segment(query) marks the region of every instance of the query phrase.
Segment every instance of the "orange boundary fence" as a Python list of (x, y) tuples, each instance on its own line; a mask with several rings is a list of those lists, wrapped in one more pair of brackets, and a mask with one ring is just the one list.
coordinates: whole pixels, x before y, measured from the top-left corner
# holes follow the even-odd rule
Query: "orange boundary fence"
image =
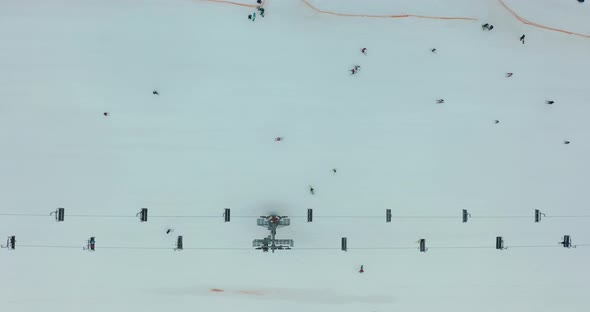
[[(412, 14), (390, 15), (353, 14), (333, 12), (319, 9), (308, 0), (300, 0), (306, 5), (315, 11), (319, 13), (337, 16), (350, 17), (384, 18), (411, 18), (409, 17), (424, 19), (455, 20), (460, 20), (471, 21), (478, 20), (477, 18), (465, 17), (454, 17), (432, 16), (416, 15)], [(519, 15), (502, 0), (498, 0), (502, 7), (508, 11), (511, 15), (523, 24), (543, 29), (586, 38), (590, 38), (590, 35), (583, 34), (557, 28), (546, 26), (527, 20)], [(229, 4), (255, 8), (263, 5), (268, 1), (263, 0), (261, 4), (248, 4), (226, 0), (200, 0), (204, 1)]]
[(354, 14), (340, 13), (322, 10), (319, 9), (312, 4), (307, 0), (302, 0), (307, 6), (320, 13), (339, 16), (354, 17), (358, 17), (381, 18), (406, 18), (410, 17), (426, 19), (454, 20), (477, 20), (476, 18), (462, 17), (447, 17), (431, 16), (415, 15), (411, 14), (393, 15), (376, 15)]
[(524, 18), (519, 15), (507, 5), (506, 4), (503, 0), (498, 0), (502, 6), (518, 20), (523, 23), (527, 25), (557, 32), (559, 32), (567, 34), (574, 35), (586, 38), (590, 38), (590, 35), (587, 35), (573, 32), (556, 28), (546, 26), (532, 22)]

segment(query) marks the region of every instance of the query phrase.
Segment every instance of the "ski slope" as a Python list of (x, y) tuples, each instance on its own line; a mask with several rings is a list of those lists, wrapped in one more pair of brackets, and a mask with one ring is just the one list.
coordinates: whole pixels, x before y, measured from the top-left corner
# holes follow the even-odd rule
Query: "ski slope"
[[(587, 304), (590, 248), (562, 249), (556, 243), (567, 233), (576, 245), (590, 244), (589, 218), (548, 218), (552, 216), (587, 216), (590, 145), (587, 74), (590, 70), (590, 39), (522, 24), (496, 0), (394, 0), (309, 0), (316, 8), (341, 14), (467, 17), (475, 20), (341, 16), (321, 13), (299, 0), (267, 0), (265, 18), (246, 19), (256, 9), (239, 5), (193, 0), (29, 0), (0, 2), (0, 145), (3, 151), (0, 166), (0, 235), (17, 237), (17, 250), (1, 249), (0, 311), (284, 311), (584, 311)], [(589, 35), (590, 3), (549, 0), (526, 1), (504, 0), (516, 13), (536, 23)], [(291, 226), (278, 230), (278, 237), (295, 239), (295, 249), (272, 254), (250, 249), (253, 240), (268, 235), (251, 217), (273, 213), (292, 216)], [(153, 216), (201, 215), (213, 218), (152, 218), (142, 224), (133, 215), (145, 206)], [(454, 219), (384, 219), (385, 208), (400, 216), (458, 216)], [(462, 208), (477, 216), (526, 216), (522, 218), (475, 218), (461, 224)], [(66, 207), (65, 222), (55, 223), (48, 214), (58, 207)], [(81, 251), (89, 236), (96, 236), (96, 252)], [(493, 250), (496, 235), (504, 237), (508, 250)], [(186, 250), (173, 252), (176, 235), (183, 235)], [(128, 215), (120, 218), (82, 218), (69, 215)], [(415, 241), (424, 237), (430, 250), (421, 254)], [(81, 248), (26, 248), (19, 245), (77, 246)], [(532, 222), (535, 208), (549, 216), (538, 223)], [(100, 247), (167, 247), (171, 249), (104, 249)], [(232, 208), (232, 222), (223, 223), (223, 208)], [(303, 216), (312, 207), (317, 218), (308, 224)], [(340, 251), (340, 237), (348, 237), (349, 252)], [(496, 26), (492, 32), (482, 32), (480, 25), (487, 22)], [(556, 245), (552, 248), (511, 248), (511, 246)], [(13, 213), (48, 215), (39, 217), (7, 216)], [(356, 63), (362, 67), (357, 75), (348, 72)], [(378, 249), (398, 246), (416, 249)], [(526, 33), (524, 46), (517, 38)], [(485, 248), (435, 248), (489, 246)]]

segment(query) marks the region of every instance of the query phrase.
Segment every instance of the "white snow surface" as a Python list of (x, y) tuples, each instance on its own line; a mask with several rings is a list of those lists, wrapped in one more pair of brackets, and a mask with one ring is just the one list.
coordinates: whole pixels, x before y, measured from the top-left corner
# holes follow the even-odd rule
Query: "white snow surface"
[[(590, 244), (589, 218), (546, 218), (536, 225), (533, 221), (534, 208), (551, 215), (588, 215), (590, 165), (589, 102), (590, 40), (520, 24), (494, 0), (355, 1), (310, 0), (320, 9), (357, 14), (415, 14), (475, 17), (477, 21), (341, 17), (317, 13), (298, 0), (268, 0), (265, 17), (252, 22), (245, 17), (255, 9), (235, 5), (185, 0), (0, 0), (0, 190), (0, 213), (48, 213), (58, 207), (66, 207), (66, 221), (58, 224), (49, 217), (0, 216), (0, 235), (17, 237), (17, 250), (1, 249), (0, 311), (311, 311), (577, 311), (587, 310), (590, 248), (509, 248), (518, 245), (555, 245), (567, 233), (577, 244)], [(505, 0), (523, 17), (550, 26), (589, 34), (589, 5), (575, 1)], [(250, 248), (252, 240), (267, 235), (251, 216), (274, 214), (293, 216), (291, 226), (279, 230), (278, 237), (295, 239), (295, 249), (274, 253), (237, 249), (172, 251), (177, 235), (183, 235), (185, 248)], [(77, 218), (69, 215), (133, 215), (146, 206), (152, 215), (205, 215), (219, 218), (150, 218), (146, 224), (134, 218)], [(509, 249), (435, 249), (444, 246), (494, 246), (496, 236), (503, 236)], [(454, 219), (398, 219), (385, 223), (385, 208), (397, 216), (458, 216)], [(476, 216), (527, 216), (531, 218), (460, 220), (461, 208)], [(101, 249), (101, 246), (171, 247), (167, 250)], [(19, 245), (80, 245), (80, 249), (28, 248)], [(95, 253), (80, 250), (89, 236), (97, 236)], [(415, 241), (424, 237), (431, 250), (421, 254)], [(411, 250), (354, 249), (392, 246), (417, 247)], [(232, 222), (223, 223), (223, 208), (232, 208)], [(308, 224), (303, 216), (312, 207), (317, 219)], [(339, 251), (341, 237), (348, 237), (349, 252)], [(496, 29), (484, 33), (479, 25), (490, 21)], [(320, 216), (375, 216), (384, 218), (328, 218)], [(356, 63), (362, 69), (352, 77), (348, 71)], [(307, 190), (311, 184), (317, 192), (313, 197)], [(517, 39), (526, 33), (526, 45)]]

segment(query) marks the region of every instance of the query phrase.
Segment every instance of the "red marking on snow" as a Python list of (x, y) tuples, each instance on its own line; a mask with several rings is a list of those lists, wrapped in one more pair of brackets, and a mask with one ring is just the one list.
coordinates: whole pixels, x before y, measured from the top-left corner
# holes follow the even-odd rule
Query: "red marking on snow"
[(257, 290), (241, 290), (237, 293), (248, 295), (260, 296), (264, 295), (264, 292)]
[(209, 292), (224, 292), (224, 291), (223, 289), (213, 288), (209, 290), (211, 291)]

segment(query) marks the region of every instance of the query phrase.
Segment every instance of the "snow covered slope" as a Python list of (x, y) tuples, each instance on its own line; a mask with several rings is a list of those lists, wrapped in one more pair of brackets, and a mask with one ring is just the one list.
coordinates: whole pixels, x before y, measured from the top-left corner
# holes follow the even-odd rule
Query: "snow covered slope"
[[(17, 250), (0, 249), (3, 277), (0, 286), (0, 311), (291, 311), (584, 311), (588, 289), (590, 248), (510, 248), (514, 246), (555, 245), (567, 233), (579, 244), (590, 244), (589, 218), (546, 218), (536, 225), (531, 218), (535, 208), (554, 216), (587, 216), (590, 145), (588, 120), (590, 96), (585, 78), (590, 70), (590, 40), (521, 24), (495, 0), (469, 1), (391, 1), (309, 1), (320, 9), (352, 14), (413, 14), (473, 17), (475, 21), (346, 17), (318, 13), (300, 0), (268, 0), (265, 18), (246, 19), (254, 8), (206, 1), (168, 0), (107, 0), (5, 1), (0, 1), (0, 143), (2, 147), (0, 213), (47, 214), (58, 207), (66, 207), (66, 222), (56, 223), (49, 217), (0, 216), (0, 235), (17, 235)], [(550, 20), (534, 1), (505, 1), (527, 19), (585, 33), (587, 4), (552, 4), (550, 11), (565, 18)], [(295, 250), (268, 254), (249, 249), (252, 240), (267, 235), (253, 217), (272, 213), (293, 216), (291, 227), (280, 229), (278, 237), (295, 239)], [(458, 216), (454, 219), (396, 219), (386, 224), (385, 208), (400, 216)], [(459, 218), (463, 208), (474, 216), (522, 216), (526, 218), (474, 218), (464, 225)], [(80, 249), (89, 236), (96, 236), (97, 250), (93, 254)], [(145, 206), (154, 217), (141, 224), (133, 215)], [(495, 236), (504, 236), (508, 251), (493, 250)], [(186, 250), (173, 252), (175, 236), (183, 234)], [(220, 216), (216, 218), (155, 218), (159, 215)], [(420, 254), (415, 241), (424, 237), (431, 250)], [(124, 215), (130, 218), (83, 218), (70, 215)], [(172, 249), (105, 249), (100, 247), (167, 247)], [(232, 208), (233, 221), (223, 223), (223, 208)], [(315, 222), (305, 223), (306, 208), (314, 208)], [(440, 249), (436, 247), (487, 246), (491, 249)], [(350, 251), (339, 251), (342, 236), (348, 237)], [(81, 247), (77, 248), (27, 248), (21, 245)], [(494, 31), (482, 32), (481, 23), (494, 23)], [(355, 63), (362, 67), (353, 77), (348, 71)], [(312, 197), (307, 190), (311, 184), (317, 192)], [(377, 249), (397, 246), (417, 249)], [(526, 33), (524, 46), (517, 38)], [(356, 273), (363, 263), (365, 274)]]

